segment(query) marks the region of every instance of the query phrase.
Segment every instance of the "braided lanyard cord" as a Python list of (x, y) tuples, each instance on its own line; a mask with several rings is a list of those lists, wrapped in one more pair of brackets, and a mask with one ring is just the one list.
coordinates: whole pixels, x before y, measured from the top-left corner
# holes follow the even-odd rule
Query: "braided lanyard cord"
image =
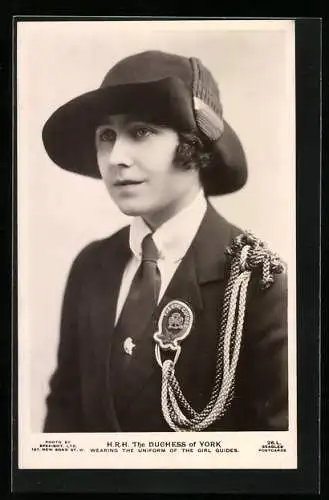
[(227, 253), (231, 260), (229, 279), (225, 291), (221, 315), (221, 320), (218, 338), (216, 358), (216, 369), (213, 389), (207, 406), (199, 413), (194, 410), (184, 396), (175, 375), (175, 367), (180, 351), (180, 346), (174, 361), (167, 359), (162, 363), (159, 354), (157, 356), (158, 362), (162, 368), (161, 404), (164, 418), (170, 427), (176, 431), (200, 431), (205, 429), (225, 414), (230, 405), (234, 395), (235, 374), (238, 363), (244, 324), (248, 286), (254, 269), (261, 269), (260, 285), (262, 289), (268, 288), (274, 281), (273, 274), (283, 272), (283, 265), (279, 257), (268, 249), (262, 241), (256, 238), (248, 231), (235, 238)]

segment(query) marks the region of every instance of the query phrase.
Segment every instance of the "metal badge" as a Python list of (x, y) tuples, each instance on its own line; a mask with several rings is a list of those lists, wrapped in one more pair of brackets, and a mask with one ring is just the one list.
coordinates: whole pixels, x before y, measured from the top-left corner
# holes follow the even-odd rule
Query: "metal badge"
[(166, 305), (162, 311), (158, 323), (158, 329), (153, 336), (158, 345), (163, 349), (176, 351), (179, 347), (180, 342), (187, 337), (191, 330), (193, 324), (194, 316), (191, 308), (185, 303), (179, 300), (173, 300)]
[(123, 346), (124, 350), (127, 354), (132, 355), (135, 344), (133, 343), (133, 339), (130, 337), (129, 337), (125, 339)]

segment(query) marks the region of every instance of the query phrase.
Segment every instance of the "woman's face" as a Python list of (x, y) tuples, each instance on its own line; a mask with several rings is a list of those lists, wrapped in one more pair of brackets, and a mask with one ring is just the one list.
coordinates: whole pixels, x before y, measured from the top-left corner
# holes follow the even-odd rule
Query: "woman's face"
[(141, 215), (152, 227), (157, 227), (171, 217), (189, 202), (201, 187), (197, 170), (187, 170), (181, 169), (173, 163), (179, 141), (178, 134), (172, 129), (140, 121), (127, 115), (116, 115), (108, 118), (106, 122), (98, 127), (96, 131), (96, 141), (97, 159), (100, 172), (112, 199), (123, 213), (130, 216)]

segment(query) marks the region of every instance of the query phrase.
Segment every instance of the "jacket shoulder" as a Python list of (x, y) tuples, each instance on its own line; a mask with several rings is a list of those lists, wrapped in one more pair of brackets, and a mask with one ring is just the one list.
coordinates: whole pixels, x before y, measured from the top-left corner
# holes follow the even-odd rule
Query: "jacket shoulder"
[[(274, 291), (280, 295), (287, 289), (287, 279), (288, 267), (279, 254), (275, 252), (267, 241), (256, 233), (247, 228), (242, 228), (230, 222), (213, 207), (210, 207), (210, 218), (212, 221), (212, 243), (215, 242), (219, 251), (224, 251), (220, 245), (224, 243), (224, 250), (227, 257), (227, 263), (232, 262), (233, 257), (241, 259), (243, 254), (242, 247), (249, 247), (246, 255), (246, 267), (251, 271), (252, 276), (250, 288), (254, 286), (261, 287), (265, 286), (264, 279), (268, 284), (272, 281), (275, 282)], [(268, 279), (269, 274), (273, 277)]]
[(129, 253), (129, 227), (125, 226), (106, 238), (95, 240), (89, 243), (81, 249), (74, 259), (71, 268), (71, 272), (76, 269), (80, 269), (86, 266), (91, 265), (96, 262), (102, 262), (104, 259), (109, 260), (114, 256), (119, 255), (125, 252)]
[(283, 267), (281, 274), (284, 276), (287, 272), (287, 263), (283, 260), (281, 256), (274, 251), (271, 245), (266, 239), (261, 236), (247, 227), (243, 228), (236, 225), (228, 220), (213, 207), (211, 207), (212, 211), (216, 213), (213, 216), (217, 222), (217, 226), (221, 228), (221, 232), (225, 231), (227, 233), (229, 246), (234, 245), (240, 246), (244, 244), (252, 246), (250, 247), (258, 246), (258, 245), (268, 252), (268, 254), (276, 257), (281, 263)]
[(227, 231), (230, 235), (234, 237), (243, 232), (243, 229), (230, 221), (221, 213), (215, 207), (212, 203), (208, 201), (208, 207), (207, 214), (212, 223), (223, 230)]

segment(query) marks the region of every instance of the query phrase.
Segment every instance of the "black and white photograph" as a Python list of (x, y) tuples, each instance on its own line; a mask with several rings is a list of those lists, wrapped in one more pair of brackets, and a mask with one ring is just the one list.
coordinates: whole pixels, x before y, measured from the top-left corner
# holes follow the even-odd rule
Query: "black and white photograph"
[(17, 39), (18, 337), (18, 383), (19, 461), (20, 468), (182, 468), (266, 468), (291, 469), (297, 467), (296, 405), (295, 88), (294, 61), (294, 22), (289, 20), (45, 20), (17, 22)]

